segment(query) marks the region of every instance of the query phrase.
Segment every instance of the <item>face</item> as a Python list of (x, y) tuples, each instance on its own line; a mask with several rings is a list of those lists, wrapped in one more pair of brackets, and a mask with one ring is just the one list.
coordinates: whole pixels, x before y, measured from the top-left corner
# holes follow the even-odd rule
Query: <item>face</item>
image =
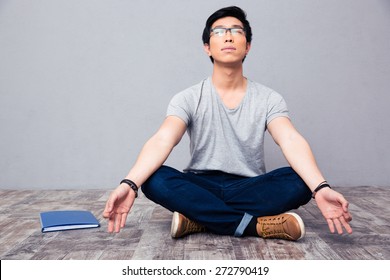
[(242, 22), (236, 18), (232, 17), (227, 17), (216, 20), (211, 27), (217, 31), (211, 32), (210, 36), (210, 40), (209, 44), (205, 44), (204, 47), (205, 52), (214, 59), (215, 62), (228, 63), (242, 63), (242, 61), (249, 51), (250, 49), (250, 43), (247, 43), (244, 30)]

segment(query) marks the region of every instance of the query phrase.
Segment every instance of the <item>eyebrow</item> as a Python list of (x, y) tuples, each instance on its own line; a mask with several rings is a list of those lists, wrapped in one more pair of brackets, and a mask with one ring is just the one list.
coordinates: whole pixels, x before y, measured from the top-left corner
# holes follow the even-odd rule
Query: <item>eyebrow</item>
[(227, 27), (223, 25), (217, 25), (219, 26), (212, 27), (212, 29), (219, 28), (240, 28), (244, 29), (245, 28), (239, 25), (232, 25), (231, 27)]

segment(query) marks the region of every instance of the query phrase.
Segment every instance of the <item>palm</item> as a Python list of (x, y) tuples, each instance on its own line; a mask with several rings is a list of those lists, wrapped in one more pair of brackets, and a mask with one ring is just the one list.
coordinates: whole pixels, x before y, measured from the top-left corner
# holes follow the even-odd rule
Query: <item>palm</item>
[(119, 232), (120, 228), (124, 227), (128, 214), (134, 202), (135, 198), (135, 193), (128, 187), (124, 185), (120, 185), (119, 187), (112, 192), (106, 204), (105, 211), (104, 209), (103, 216), (108, 219), (108, 231), (112, 233), (115, 229), (115, 232)]
[[(333, 219), (342, 216), (343, 212), (342, 208), (340, 204), (332, 200), (330, 201), (326, 200), (322, 200), (324, 201), (317, 201), (318, 206), (322, 213), (326, 220), (327, 219)], [(319, 200), (318, 197), (317, 200)]]
[(130, 210), (134, 200), (131, 199), (132, 194), (131, 192), (127, 192), (127, 195), (125, 192), (122, 197), (119, 197), (114, 205), (114, 207), (113, 211), (118, 214), (121, 214), (128, 213)]
[(326, 220), (328, 224), (330, 230), (333, 234), (336, 228), (338, 233), (341, 234), (343, 233), (343, 226), (348, 233), (353, 233), (349, 223), (352, 219), (352, 218), (348, 210), (348, 203), (343, 196), (339, 193), (330, 189), (324, 189), (322, 192), (317, 194), (316, 199), (317, 204), (322, 214)]

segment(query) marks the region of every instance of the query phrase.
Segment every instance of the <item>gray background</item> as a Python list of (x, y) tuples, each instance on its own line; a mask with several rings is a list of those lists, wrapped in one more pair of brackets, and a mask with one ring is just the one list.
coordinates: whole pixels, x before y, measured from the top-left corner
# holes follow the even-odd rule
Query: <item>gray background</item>
[[(284, 96), (289, 106), (294, 124), (310, 143), (323, 173), (332, 184), (343, 186), (369, 185), (390, 186), (390, 154), (388, 148), (390, 137), (388, 114), (390, 79), (390, 2), (385, 0), (323, 0), (211, 1), (207, 0), (187, 1), (172, 0), (168, 1), (40, 0), (0, 0), (0, 188), (114, 188), (127, 173), (143, 144), (156, 130), (162, 122), (168, 102), (174, 94), (198, 82), (211, 74), (212, 65), (202, 48), (201, 35), (205, 21), (210, 14), (221, 7), (236, 4), (246, 10), (254, 33), (252, 49), (245, 62), (245, 75), (276, 90)], [(168, 164), (180, 169), (184, 168), (188, 160), (188, 139), (184, 138), (168, 160)], [(268, 136), (266, 144), (268, 170), (285, 165), (285, 160), (277, 147)]]

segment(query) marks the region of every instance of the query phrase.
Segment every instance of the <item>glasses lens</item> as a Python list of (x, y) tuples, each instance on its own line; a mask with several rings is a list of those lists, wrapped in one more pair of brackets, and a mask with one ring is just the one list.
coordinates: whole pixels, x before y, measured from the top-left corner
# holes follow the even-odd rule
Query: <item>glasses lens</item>
[(223, 28), (216, 28), (212, 29), (212, 31), (213, 35), (221, 37), (224, 36), (225, 32), (225, 29)]
[(234, 36), (235, 35), (244, 35), (244, 33), (243, 29), (239, 28), (231, 28), (230, 30), (232, 35)]
[(222, 28), (217, 28), (211, 29), (212, 35), (220, 37), (223, 37), (229, 30), (231, 34), (233, 36), (238, 36), (246, 34), (242, 28), (224, 28), (220, 27)]

